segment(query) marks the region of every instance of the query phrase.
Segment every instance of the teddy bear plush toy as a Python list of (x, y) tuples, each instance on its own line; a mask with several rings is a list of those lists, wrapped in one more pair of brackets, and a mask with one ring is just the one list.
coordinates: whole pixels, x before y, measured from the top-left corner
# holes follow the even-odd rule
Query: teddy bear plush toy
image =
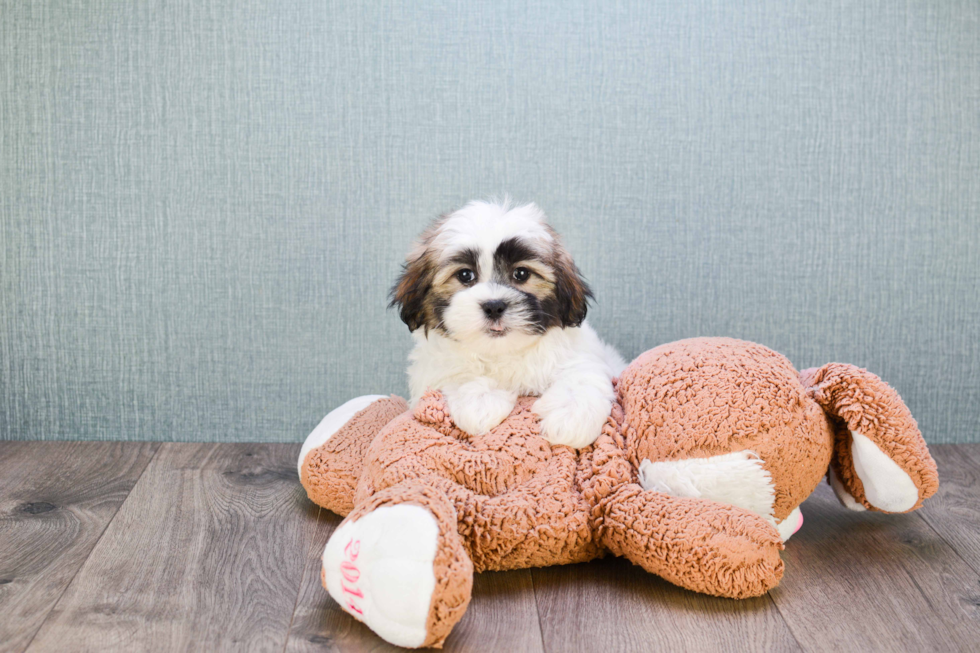
[(308, 437), (299, 457), (299, 476), (312, 502), (346, 517), (330, 538), (322, 556), (321, 582), (341, 607), (388, 642), (405, 647), (440, 646), (469, 603), (474, 572), (583, 562), (609, 554), (624, 556), (647, 571), (693, 591), (733, 598), (759, 596), (777, 585), (784, 570), (779, 550), (803, 522), (799, 506), (826, 476), (845, 508), (893, 513), (914, 510), (938, 489), (937, 470), (913, 418), (897, 393), (875, 375), (851, 365), (834, 363), (798, 373), (786, 358), (763, 346), (733, 339), (705, 338), (668, 343), (646, 352), (630, 364), (616, 383), (617, 400), (596, 443), (581, 450), (551, 445), (540, 436), (532, 398), (521, 398), (508, 418), (488, 433), (477, 437), (457, 429), (440, 393), (431, 390), (411, 409), (399, 397), (369, 396), (354, 399), (330, 413)]

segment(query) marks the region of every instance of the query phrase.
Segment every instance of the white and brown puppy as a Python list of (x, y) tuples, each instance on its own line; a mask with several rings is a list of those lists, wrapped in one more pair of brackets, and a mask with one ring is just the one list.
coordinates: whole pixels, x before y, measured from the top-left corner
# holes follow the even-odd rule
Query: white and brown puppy
[(614, 348), (602, 342), (585, 320), (591, 292), (542, 212), (534, 203), (510, 208), (509, 204), (475, 201), (435, 221), (413, 245), (400, 278), (392, 291), (392, 305), (398, 307), (415, 340), (409, 371), (412, 406), (428, 388), (442, 390), (457, 426), (472, 434), (482, 434), (500, 423), (511, 411), (519, 395), (540, 396), (533, 409), (541, 418), (542, 434), (552, 443), (585, 448), (597, 438), (615, 397), (611, 380), (626, 366)]

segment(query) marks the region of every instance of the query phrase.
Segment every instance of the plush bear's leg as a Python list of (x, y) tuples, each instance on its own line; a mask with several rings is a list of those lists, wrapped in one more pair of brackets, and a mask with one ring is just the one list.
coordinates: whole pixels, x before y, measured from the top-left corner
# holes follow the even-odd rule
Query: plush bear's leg
[[(456, 510), (459, 535), (476, 571), (519, 569), (557, 564), (584, 562), (601, 556), (605, 550), (595, 539), (591, 506), (573, 486), (573, 479), (544, 475), (495, 496), (480, 494), (437, 474), (416, 477), (415, 481), (439, 492), (449, 500)], [(376, 496), (363, 493), (359, 499)]]
[(390, 643), (409, 648), (427, 646), (440, 647), (452, 628), (463, 615), (471, 597), (473, 567), (458, 534), (456, 512), (451, 502), (443, 493), (418, 481), (406, 481), (379, 492), (353, 510), (331, 537), (324, 551), (321, 578), (324, 586), (341, 607)]
[(695, 498), (682, 498), (643, 489), (638, 484), (627, 484), (604, 500), (604, 519), (599, 533), (603, 543), (612, 553), (625, 557), (646, 570), (682, 587), (707, 594), (732, 598), (744, 598), (762, 595), (778, 584), (785, 568), (778, 552), (783, 548), (779, 533), (759, 515), (738, 507)]
[(829, 473), (830, 484), (843, 504), (853, 510), (869, 509), (884, 512), (905, 512), (920, 507), (923, 500), (933, 495), (938, 488), (937, 469), (914, 419), (896, 391), (875, 375), (849, 364), (832, 363), (822, 367), (803, 371), (800, 376), (809, 393), (832, 419), (835, 431), (834, 452)]
[(514, 569), (589, 561), (600, 556), (604, 552), (594, 536), (590, 506), (574, 488), (571, 479), (543, 476), (496, 496), (478, 494), (452, 481), (434, 475), (424, 479), (427, 485), (441, 490), (454, 504), (458, 517), (458, 531), (477, 571)]
[(353, 499), (356, 485), (367, 450), (377, 433), (393, 419), (407, 410), (407, 404), (402, 398), (394, 396), (368, 395), (350, 400), (327, 415), (307, 438), (299, 454), (298, 469), (301, 482), (313, 502), (338, 514), (345, 515), (353, 509)]

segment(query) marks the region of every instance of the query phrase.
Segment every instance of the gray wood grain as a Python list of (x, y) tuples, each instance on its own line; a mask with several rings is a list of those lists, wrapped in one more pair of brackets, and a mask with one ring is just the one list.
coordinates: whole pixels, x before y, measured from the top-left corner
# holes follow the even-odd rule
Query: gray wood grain
[(788, 544), (783, 556), (788, 569), (780, 586), (770, 593), (797, 640), (808, 650), (957, 651), (976, 650), (980, 637), (980, 577), (918, 514), (894, 515), (849, 511), (840, 506), (829, 487), (824, 484), (803, 504), (804, 526)]
[[(933, 454), (939, 468), (940, 488), (936, 495), (926, 502), (918, 514), (941, 536), (974, 571), (980, 573), (980, 445), (950, 445), (933, 448)], [(980, 605), (980, 587), (974, 599)]]
[[(155, 444), (0, 442), (0, 651), (133, 651), (178, 650), (395, 651), (367, 628), (340, 610), (319, 583), (320, 554), (340, 518), (309, 503), (294, 476), (298, 445), (182, 444)], [(980, 445), (933, 447), (941, 472), (941, 491), (918, 513), (897, 516), (846, 512), (824, 485), (804, 504), (805, 526), (787, 545), (784, 581), (769, 596), (747, 601), (716, 599), (681, 590), (617, 558), (570, 566), (477, 575), (470, 609), (446, 642), (446, 651), (610, 652), (624, 650), (975, 650), (980, 637), (980, 481)]]
[[(472, 603), (445, 643), (443, 651), (498, 651), (538, 653), (544, 650), (542, 642), (530, 572), (523, 570), (508, 572), (491, 572), (475, 575)], [(312, 546), (307, 551), (306, 569), (286, 650), (290, 653), (310, 653), (327, 650), (361, 652), (392, 652), (405, 650), (388, 644), (340, 608), (321, 585), (320, 574), (322, 552), (330, 535), (341, 522), (341, 518), (325, 510), (321, 512), (320, 525)]]
[(386, 643), (369, 629), (342, 610), (322, 586), (320, 577), (322, 553), (330, 536), (343, 519), (328, 510), (320, 510), (318, 526), (311, 545), (306, 550), (303, 581), (300, 588), (286, 647), (286, 652), (299, 653), (322, 651), (351, 651), (392, 652), (405, 650)]
[(487, 572), (475, 575), (472, 601), (465, 615), (447, 639), (445, 646), (446, 651), (484, 651), (491, 647), (496, 650), (534, 653), (552, 649), (545, 647), (539, 621), (531, 569), (501, 572)]
[(56, 602), (84, 562), (151, 459), (158, 445), (153, 443), (69, 442), (8, 442), (0, 442), (0, 616), (0, 651), (21, 651), (27, 646)]
[(85, 651), (282, 650), (303, 572), (303, 556), (315, 525), (305, 494), (296, 479), (295, 461), (300, 445), (168, 444), (164, 444), (30, 646), (29, 651), (63, 651), (68, 641), (72, 651)]
[(653, 651), (794, 651), (800, 649), (769, 597), (738, 601), (700, 595), (674, 586), (623, 559), (608, 558), (587, 564), (533, 569), (532, 574), (546, 650), (550, 653), (568, 652)]

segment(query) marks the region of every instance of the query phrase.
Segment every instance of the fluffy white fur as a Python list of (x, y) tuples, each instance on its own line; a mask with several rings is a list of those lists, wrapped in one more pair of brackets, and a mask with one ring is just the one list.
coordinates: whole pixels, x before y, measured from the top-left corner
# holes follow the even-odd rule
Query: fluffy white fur
[[(586, 321), (575, 327), (553, 327), (540, 334), (531, 329), (530, 317), (518, 307), (519, 291), (492, 279), (494, 253), (501, 242), (517, 237), (528, 246), (546, 255), (556, 243), (540, 210), (532, 204), (512, 208), (506, 203), (472, 202), (445, 219), (428, 248), (436, 250), (440, 261), (445, 261), (465, 250), (479, 251), (478, 282), (454, 294), (443, 316), (445, 332), (420, 329), (414, 332), (415, 346), (411, 353), (409, 373), (412, 405), (430, 388), (443, 390), (455, 422), (468, 433), (483, 434), (501, 422), (511, 411), (519, 395), (540, 396), (533, 409), (541, 416), (542, 433), (550, 442), (579, 448), (590, 445), (598, 436), (615, 400), (611, 379), (619, 375), (626, 365), (615, 349), (602, 342)], [(512, 306), (491, 329), (481, 305), (499, 298)], [(526, 265), (546, 280), (553, 281), (553, 271), (534, 260)], [(417, 249), (409, 257), (422, 254)]]
[(653, 462), (649, 460), (640, 461), (639, 481), (642, 488), (680, 497), (699, 498), (736, 506), (752, 511), (764, 518), (776, 528), (784, 542), (800, 529), (804, 519), (798, 506), (781, 522), (776, 522), (774, 515), (775, 492), (770, 473), (764, 468), (762, 459), (752, 451), (745, 450), (716, 456)]
[(711, 457), (652, 462), (644, 459), (640, 464), (639, 481), (642, 488), (680, 497), (699, 498), (737, 506), (755, 512), (775, 526), (773, 507), (775, 496), (772, 480), (761, 459), (753, 451), (740, 451)]
[[(601, 341), (595, 332), (586, 322), (580, 327), (551, 329), (539, 336), (507, 336), (486, 349), (474, 345), (471, 339), (455, 340), (431, 331), (427, 337), (420, 330), (414, 334), (415, 346), (410, 355), (409, 377), (413, 405), (429, 387), (443, 390), (455, 422), (468, 433), (481, 434), (499, 424), (512, 410), (519, 395), (541, 396), (534, 404), (534, 411), (540, 415), (543, 435), (551, 442), (581, 448), (594, 442), (610, 412), (614, 396), (611, 379), (621, 373), (626, 365), (616, 351)], [(515, 341), (512, 347), (503, 346), (510, 338)]]
[(555, 240), (546, 227), (547, 222), (543, 211), (534, 203), (513, 207), (507, 198), (503, 202), (471, 201), (461, 209), (454, 212), (441, 226), (432, 246), (438, 249), (444, 259), (462, 250), (469, 248), (478, 248), (485, 258), (481, 262), (491, 263), (496, 246), (503, 241), (514, 236), (521, 236), (526, 242), (535, 243), (544, 251)]

